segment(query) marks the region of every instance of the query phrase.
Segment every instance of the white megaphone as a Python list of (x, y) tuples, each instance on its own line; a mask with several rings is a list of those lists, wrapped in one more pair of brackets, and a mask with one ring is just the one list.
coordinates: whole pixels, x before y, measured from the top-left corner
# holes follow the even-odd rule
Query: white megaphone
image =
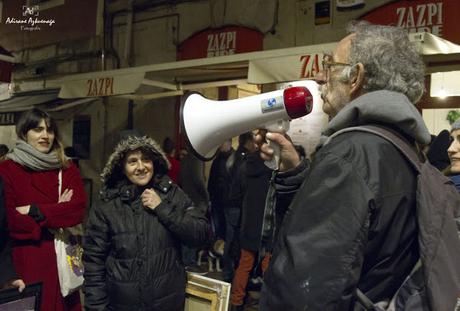
[(195, 92), (189, 94), (183, 99), (181, 107), (181, 125), (188, 144), (194, 154), (200, 159), (206, 161), (211, 160), (215, 155), (219, 146), (226, 140), (253, 129), (262, 128), (277, 132), (286, 132), (289, 128), (289, 120), (301, 117), (311, 112), (313, 107), (313, 98), (311, 92), (305, 87), (291, 87), (285, 89), (233, 100), (221, 101), (210, 100)]

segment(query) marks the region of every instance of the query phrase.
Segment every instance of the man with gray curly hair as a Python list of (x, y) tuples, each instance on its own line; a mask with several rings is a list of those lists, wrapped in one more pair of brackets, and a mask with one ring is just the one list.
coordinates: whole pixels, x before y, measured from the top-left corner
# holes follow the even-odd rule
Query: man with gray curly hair
[[(356, 296), (357, 288), (374, 302), (386, 302), (393, 296), (419, 258), (417, 239), (418, 230), (416, 220), (416, 174), (405, 158), (390, 142), (372, 133), (352, 131), (331, 137), (336, 132), (353, 126), (376, 125), (393, 131), (413, 146), (430, 143), (430, 135), (421, 116), (414, 106), (424, 91), (424, 72), (423, 63), (404, 30), (393, 27), (360, 23), (349, 26), (350, 34), (339, 42), (332, 54), (324, 57), (322, 70), (315, 79), (320, 86), (324, 110), (331, 118), (311, 163), (299, 158), (292, 144), (282, 134), (268, 133), (267, 138), (279, 144), (281, 148), (280, 170), (275, 178), (278, 202), (289, 202), (289, 212), (280, 229), (270, 265), (265, 275), (259, 310), (361, 310)], [(270, 159), (273, 151), (265, 143), (261, 147), (263, 159)]]

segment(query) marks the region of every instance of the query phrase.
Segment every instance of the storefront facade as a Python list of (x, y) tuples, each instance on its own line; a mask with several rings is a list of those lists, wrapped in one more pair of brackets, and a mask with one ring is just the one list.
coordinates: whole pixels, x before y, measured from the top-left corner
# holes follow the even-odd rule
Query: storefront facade
[[(13, 67), (12, 82), (4, 93), (12, 98), (0, 101), (0, 113), (19, 112), (30, 105), (45, 108), (60, 120), (64, 143), (81, 147), (82, 175), (94, 182), (93, 198), (97, 195), (99, 174), (121, 131), (132, 129), (151, 136), (161, 143), (166, 136), (180, 142), (179, 109), (182, 95), (188, 91), (198, 91), (213, 99), (225, 100), (274, 89), (277, 83), (312, 78), (321, 68), (322, 53), (332, 50), (336, 42), (346, 34), (345, 26), (351, 19), (364, 19), (383, 24), (401, 25), (410, 31), (425, 30), (454, 43), (460, 43), (460, 39), (454, 27), (460, 11), (455, 1), (441, 0), (381, 1), (376, 0), (364, 1), (359, 5), (348, 7), (340, 1), (261, 0), (257, 1), (175, 1), (173, 5), (163, 1), (113, 1), (104, 8), (104, 1), (83, 1), (75, 0), (47, 1), (57, 5), (46, 8), (37, 7), (40, 19), (56, 21), (51, 25), (43, 23), (40, 30), (26, 32), (16, 23), (5, 24), (8, 17), (20, 18), (24, 12), (17, 1), (4, 0), (2, 8), (2, 29), (0, 33), (0, 44), (10, 51), (21, 65)], [(428, 70), (447, 72), (456, 69), (460, 65), (458, 51), (451, 51), (447, 54), (439, 50), (424, 56)], [(29, 92), (51, 92), (56, 95), (53, 100), (19, 105), (11, 100)], [(443, 102), (426, 95), (421, 106), (432, 107), (442, 103), (449, 109), (460, 108), (458, 98), (450, 97)]]

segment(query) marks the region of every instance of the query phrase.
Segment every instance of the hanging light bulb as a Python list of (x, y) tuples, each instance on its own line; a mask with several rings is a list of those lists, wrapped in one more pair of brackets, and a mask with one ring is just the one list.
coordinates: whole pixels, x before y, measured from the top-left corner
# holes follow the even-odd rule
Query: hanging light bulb
[(442, 81), (441, 88), (438, 94), (438, 97), (441, 99), (445, 99), (447, 97), (447, 93), (445, 89), (444, 88), (444, 72), (440, 73), (442, 74)]
[(445, 99), (447, 97), (447, 93), (444, 88), (445, 87), (442, 87), (439, 92), (438, 95), (439, 98), (441, 99)]

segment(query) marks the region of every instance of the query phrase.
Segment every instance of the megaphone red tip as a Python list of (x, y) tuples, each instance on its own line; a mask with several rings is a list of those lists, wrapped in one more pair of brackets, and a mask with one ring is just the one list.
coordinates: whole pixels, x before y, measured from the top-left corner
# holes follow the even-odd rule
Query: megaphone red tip
[(313, 105), (313, 97), (310, 91), (305, 87), (291, 87), (285, 89), (283, 93), (284, 102), (285, 108), (287, 113), (291, 119), (295, 119), (304, 116), (308, 114), (312, 111)]

